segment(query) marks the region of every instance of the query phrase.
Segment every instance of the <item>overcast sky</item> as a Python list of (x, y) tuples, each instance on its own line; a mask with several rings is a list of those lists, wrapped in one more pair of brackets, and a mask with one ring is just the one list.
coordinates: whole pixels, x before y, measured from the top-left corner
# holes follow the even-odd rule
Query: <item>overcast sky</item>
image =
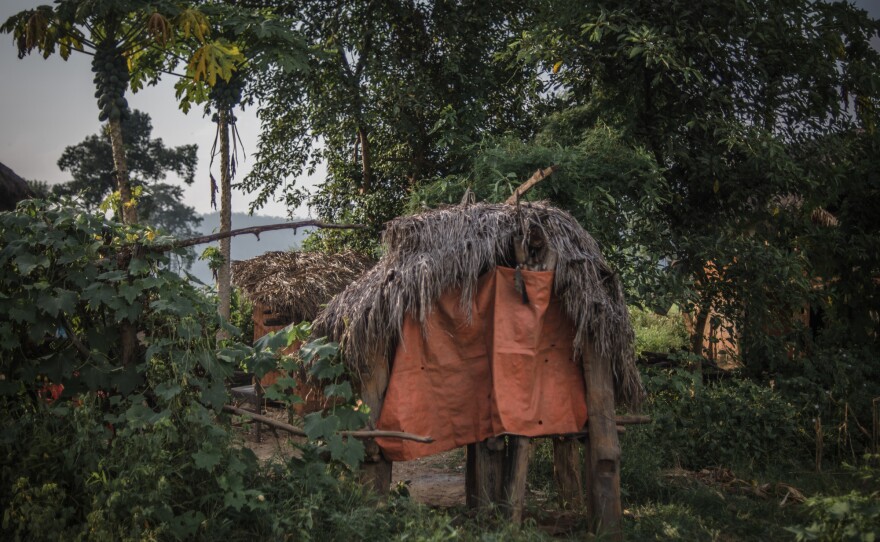
[[(0, 37), (0, 138), (0, 161), (25, 178), (61, 182), (70, 178), (57, 168), (57, 161), (65, 147), (79, 142), (100, 129), (89, 56), (75, 53), (65, 62), (55, 55), (46, 60), (35, 53), (19, 61), (11, 36), (3, 33)], [(127, 96), (130, 106), (146, 112), (151, 116), (154, 129), (152, 136), (162, 138), (168, 146), (196, 143), (199, 147), (197, 181), (185, 190), (185, 202), (201, 213), (210, 212), (209, 179), (210, 148), (213, 142), (215, 126), (195, 108), (187, 115), (180, 112), (174, 99), (173, 78), (168, 77), (158, 85)], [(243, 112), (237, 112), (239, 130), (247, 152), (255, 152), (259, 127), (254, 108)], [(0, 0), (0, 23), (19, 11), (52, 2), (48, 0)], [(232, 210), (246, 212), (252, 197), (242, 193), (234, 193)], [(282, 203), (272, 202), (258, 213), (285, 217), (287, 210)], [(875, 17), (880, 17), (880, 0), (860, 0), (855, 3), (866, 9)], [(239, 175), (244, 176), (250, 169), (253, 159), (248, 156), (239, 168)], [(296, 181), (311, 187), (324, 176), (320, 170), (315, 177)], [(301, 209), (295, 213), (305, 217), (307, 210)], [(215, 163), (215, 173), (219, 178), (218, 167)]]

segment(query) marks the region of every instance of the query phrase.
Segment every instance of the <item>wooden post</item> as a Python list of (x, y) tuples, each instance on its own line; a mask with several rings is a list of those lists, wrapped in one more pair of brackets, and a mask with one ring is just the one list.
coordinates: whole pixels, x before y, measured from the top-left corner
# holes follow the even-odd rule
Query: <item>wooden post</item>
[(614, 541), (622, 541), (621, 520), (622, 515), (620, 493), (620, 466), (621, 452), (619, 444), (615, 416), (613, 371), (609, 359), (598, 355), (590, 343), (584, 346), (583, 363), (587, 398), (590, 451), (589, 475), (592, 497), (592, 519), (597, 525), (597, 531), (604, 534)]
[(466, 506), (470, 509), (476, 509), (478, 506), (478, 496), (477, 485), (476, 468), (477, 444), (467, 444), (466, 449), (465, 482), (466, 494)]
[(494, 437), (473, 445), (474, 455), (474, 475), (473, 500), (478, 508), (487, 508), (500, 503), (503, 493), (504, 441), (503, 437)]
[(507, 444), (504, 457), (503, 506), (505, 517), (515, 524), (521, 524), (525, 494), (530, 450), (530, 441), (529, 437), (510, 435), (507, 439)]
[[(384, 354), (375, 354), (379, 359), (372, 366), (371, 373), (362, 375), (361, 388), (361, 399), (370, 409), (370, 429), (374, 429), (380, 416), (390, 377), (389, 368), (387, 358)], [(392, 474), (392, 462), (385, 459), (374, 439), (364, 440), (365, 452), (365, 460), (362, 466), (361, 480), (370, 486), (380, 495), (385, 495), (389, 492)]]
[(577, 439), (565, 437), (558, 437), (553, 439), (553, 470), (556, 487), (561, 507), (569, 509), (579, 509), (583, 507), (582, 465), (580, 458), (580, 447)]

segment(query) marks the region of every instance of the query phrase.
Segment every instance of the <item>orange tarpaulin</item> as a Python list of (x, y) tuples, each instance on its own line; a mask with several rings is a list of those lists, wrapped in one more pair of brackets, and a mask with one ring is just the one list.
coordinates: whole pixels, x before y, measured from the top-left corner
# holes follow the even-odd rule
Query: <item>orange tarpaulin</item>
[(392, 439), (376, 439), (386, 457), (394, 461), (412, 460), (505, 433), (530, 436), (577, 432), (583, 428), (587, 417), (583, 375), (580, 365), (572, 360), (573, 327), (553, 293), (553, 272), (522, 272), (528, 298), (527, 305), (515, 286), (513, 269), (498, 267), (481, 277), (472, 307), (471, 323), (460, 305), (460, 290), (449, 291), (437, 301), (428, 320), (425, 333), (416, 318), (407, 317), (392, 369), (390, 381), (377, 428), (432, 436), (435, 442), (428, 444)]

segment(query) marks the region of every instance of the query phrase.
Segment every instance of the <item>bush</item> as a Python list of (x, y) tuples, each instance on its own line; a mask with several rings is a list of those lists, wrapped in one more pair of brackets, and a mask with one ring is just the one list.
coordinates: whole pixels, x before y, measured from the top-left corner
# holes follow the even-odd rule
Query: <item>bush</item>
[(816, 497), (809, 499), (806, 503), (812, 523), (806, 526), (797, 526), (787, 529), (796, 534), (797, 541), (848, 542), (872, 542), (880, 539), (880, 473), (880, 454), (866, 454), (861, 468), (856, 468), (845, 465), (845, 468), (859, 479), (863, 487), (841, 496)]
[(661, 315), (634, 307), (630, 307), (630, 314), (636, 338), (635, 347), (637, 357), (644, 352), (668, 353), (683, 349), (688, 345), (688, 333), (686, 329), (683, 316), (677, 307), (673, 307), (667, 315)]
[(654, 421), (647, 431), (649, 440), (657, 445), (657, 451), (667, 464), (675, 462), (686, 468), (699, 468), (716, 465), (778, 465), (797, 464), (810, 460), (813, 447), (797, 408), (772, 389), (747, 380), (731, 379), (703, 385), (701, 375), (679, 370), (648, 371), (644, 379), (649, 395), (649, 412)]

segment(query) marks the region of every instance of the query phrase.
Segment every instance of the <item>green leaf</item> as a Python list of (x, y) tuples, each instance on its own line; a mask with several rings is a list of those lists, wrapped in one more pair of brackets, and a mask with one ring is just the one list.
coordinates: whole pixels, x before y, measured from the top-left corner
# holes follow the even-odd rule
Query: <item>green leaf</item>
[(350, 438), (345, 439), (338, 435), (332, 435), (327, 441), (328, 448), (331, 454), (332, 459), (343, 463), (353, 470), (357, 469), (365, 454), (365, 450), (363, 445), (358, 439)]
[(220, 462), (221, 456), (220, 452), (215, 449), (210, 445), (206, 445), (198, 451), (191, 454), (197, 468), (208, 471), (211, 471)]
[(340, 383), (332, 383), (326, 386), (324, 392), (327, 397), (340, 397), (347, 401), (351, 399), (353, 395), (351, 385), (347, 380)]
[(326, 440), (329, 436), (335, 434), (339, 425), (339, 419), (335, 416), (331, 415), (324, 418), (320, 412), (307, 414), (304, 419), (304, 430), (311, 441), (322, 439)]

